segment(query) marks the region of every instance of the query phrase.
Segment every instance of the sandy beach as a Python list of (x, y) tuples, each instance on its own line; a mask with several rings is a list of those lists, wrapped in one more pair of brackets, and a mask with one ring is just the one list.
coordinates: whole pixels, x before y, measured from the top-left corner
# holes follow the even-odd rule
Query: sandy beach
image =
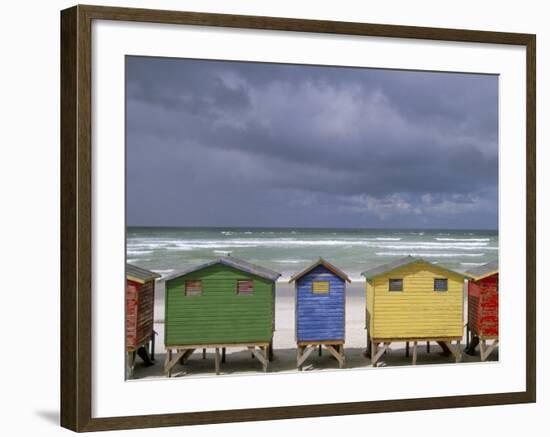
[[(274, 359), (269, 365), (268, 373), (296, 372), (295, 314), (294, 309), (294, 287), (280, 280), (277, 284), (276, 309), (276, 323), (274, 337)], [(346, 306), (346, 341), (345, 346), (346, 368), (361, 368), (370, 367), (370, 360), (363, 355), (366, 347), (364, 283), (354, 282), (347, 287)], [(158, 282), (156, 291), (155, 312), (155, 330), (158, 334), (155, 347), (155, 365), (146, 368), (142, 361), (137, 357), (133, 379), (164, 378), (163, 365), (165, 357), (164, 342), (164, 283)], [(226, 350), (226, 362), (221, 365), (221, 375), (217, 376), (241, 374), (263, 373), (261, 365), (246, 349), (232, 348)], [(172, 377), (187, 377), (211, 375), (216, 376), (214, 370), (214, 350), (207, 350), (206, 359), (202, 359), (202, 351), (197, 351), (183, 364), (174, 366)], [(442, 356), (440, 347), (436, 344), (431, 344), (430, 353), (427, 352), (426, 343), (421, 343), (418, 347), (417, 365), (435, 364), (448, 365), (456, 365), (453, 356)], [(338, 370), (338, 362), (324, 349), (320, 357), (316, 351), (310, 355), (302, 371), (331, 371)], [(405, 357), (405, 343), (392, 343), (390, 350), (379, 360), (379, 366), (402, 366), (411, 365), (411, 357)], [(479, 354), (475, 356), (463, 355), (462, 362), (480, 362)], [(487, 361), (498, 361), (498, 348), (490, 356)], [(461, 347), (465, 348), (465, 336)]]

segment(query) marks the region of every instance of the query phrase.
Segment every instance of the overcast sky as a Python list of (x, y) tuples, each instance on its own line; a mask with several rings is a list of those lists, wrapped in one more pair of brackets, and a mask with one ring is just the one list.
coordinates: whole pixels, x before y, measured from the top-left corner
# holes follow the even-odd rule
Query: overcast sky
[(127, 225), (132, 226), (203, 226), (448, 228), (497, 229), (498, 223), (498, 76), (448, 73), (437, 73), (351, 68), (133, 57), (126, 57), (127, 107)]

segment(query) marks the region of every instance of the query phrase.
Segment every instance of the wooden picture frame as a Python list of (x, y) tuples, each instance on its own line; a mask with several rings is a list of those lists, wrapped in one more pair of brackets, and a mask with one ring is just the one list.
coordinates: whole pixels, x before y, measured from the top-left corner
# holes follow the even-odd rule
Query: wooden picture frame
[[(535, 142), (536, 80), (535, 75), (536, 35), (527, 34), (326, 21), (265, 17), (88, 6), (76, 6), (61, 12), (61, 380), (61, 425), (77, 432), (152, 427), (327, 416), (510, 404), (536, 402), (536, 250), (535, 235), (536, 205)], [(443, 41), (485, 43), (522, 46), (526, 48), (526, 160), (527, 164), (526, 221), (527, 230), (526, 241), (526, 391), (519, 392), (343, 403), (201, 412), (97, 418), (92, 417), (92, 296), (92, 220), (91, 209), (92, 195), (91, 172), (92, 100), (91, 79), (92, 45), (91, 28), (93, 20), (104, 20), (288, 31), (419, 39)]]

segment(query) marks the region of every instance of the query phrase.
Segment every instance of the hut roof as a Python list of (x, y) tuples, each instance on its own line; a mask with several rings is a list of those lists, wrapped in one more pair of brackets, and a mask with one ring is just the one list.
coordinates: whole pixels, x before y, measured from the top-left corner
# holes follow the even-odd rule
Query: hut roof
[(150, 280), (159, 278), (162, 276), (157, 273), (126, 263), (126, 278), (140, 283), (144, 283)]
[(468, 277), (468, 275), (457, 272), (453, 270), (448, 269), (439, 265), (431, 263), (421, 258), (414, 257), (409, 255), (409, 256), (399, 259), (393, 261), (376, 267), (365, 271), (361, 273), (366, 279), (372, 279), (390, 272), (412, 264), (421, 263), (429, 264), (435, 269), (440, 270), (444, 272), (456, 275), (463, 277)]
[(315, 268), (321, 265), (326, 268), (337, 276), (346, 281), (351, 282), (350, 278), (342, 271), (333, 265), (322, 258), (318, 258), (318, 259), (305, 269), (303, 271), (296, 273), (290, 278), (289, 283), (290, 283), (299, 279), (311, 271)]
[(282, 274), (271, 270), (248, 262), (232, 256), (227, 256), (214, 260), (176, 272), (164, 278), (165, 282), (166, 281), (192, 273), (217, 264), (222, 264), (244, 272), (252, 274), (275, 282)]
[(499, 269), (499, 263), (497, 259), (478, 267), (466, 271), (466, 274), (471, 277), (475, 280), (479, 280), (485, 278), (494, 274), (498, 273)]

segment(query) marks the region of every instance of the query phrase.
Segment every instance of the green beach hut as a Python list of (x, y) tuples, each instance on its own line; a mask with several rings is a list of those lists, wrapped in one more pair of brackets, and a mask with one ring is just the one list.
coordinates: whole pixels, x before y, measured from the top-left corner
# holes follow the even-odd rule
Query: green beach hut
[(279, 273), (231, 256), (227, 256), (173, 274), (165, 278), (165, 333), (164, 337), (166, 351), (165, 372), (169, 376), (174, 365), (179, 362), (183, 364), (195, 350), (202, 349), (204, 359), (206, 349), (214, 349), (216, 374), (220, 373), (220, 349), (223, 355), (221, 362), (225, 361), (225, 349), (231, 347), (248, 348), (251, 352), (262, 364), (263, 370), (267, 371), (268, 361), (271, 355), (275, 318), (275, 282), (280, 277)]

